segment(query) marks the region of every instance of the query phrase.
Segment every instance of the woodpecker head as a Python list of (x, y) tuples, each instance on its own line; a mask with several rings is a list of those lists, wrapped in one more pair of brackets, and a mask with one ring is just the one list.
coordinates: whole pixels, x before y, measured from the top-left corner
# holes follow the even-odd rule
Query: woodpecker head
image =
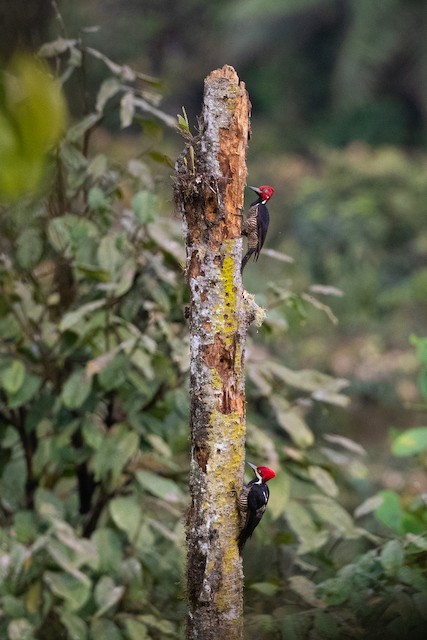
[(249, 186), (249, 188), (253, 190), (261, 199), (264, 204), (269, 201), (274, 194), (275, 191), (273, 187), (266, 185), (262, 185), (264, 186), (257, 187)]
[(253, 463), (248, 462), (249, 466), (253, 469), (259, 481), (265, 483), (274, 478), (276, 474), (273, 470), (265, 466), (258, 466), (251, 464)]

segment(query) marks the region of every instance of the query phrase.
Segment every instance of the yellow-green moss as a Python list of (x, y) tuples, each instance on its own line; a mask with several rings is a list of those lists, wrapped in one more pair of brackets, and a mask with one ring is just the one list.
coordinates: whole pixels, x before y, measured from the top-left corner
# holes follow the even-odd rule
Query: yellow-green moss
[(236, 333), (238, 320), (236, 315), (237, 293), (234, 281), (235, 267), (235, 261), (232, 254), (234, 240), (228, 240), (224, 242), (224, 256), (220, 274), (219, 291), (219, 302), (213, 310), (213, 315), (214, 329), (223, 336), (225, 344), (228, 346), (231, 344), (233, 337)]

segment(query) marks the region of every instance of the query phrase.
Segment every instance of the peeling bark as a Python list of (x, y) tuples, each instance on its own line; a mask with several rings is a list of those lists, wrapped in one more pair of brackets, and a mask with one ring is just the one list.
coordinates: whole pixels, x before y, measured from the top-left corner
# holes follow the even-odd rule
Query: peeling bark
[(190, 391), (191, 467), (190, 487), (191, 503), (189, 508), (186, 533), (188, 549), (187, 588), (189, 607), (187, 639), (211, 640), (221, 638), (240, 640), (243, 636), (243, 572), (236, 541), (239, 523), (236, 497), (240, 494), (243, 482), (245, 422), (244, 359), (247, 322), (240, 269), (242, 252), (241, 215), (247, 173), (245, 155), (249, 132), (250, 103), (245, 87), (232, 67), (226, 66), (211, 73), (205, 80), (204, 100), (199, 133), (196, 137), (187, 136), (188, 142), (176, 165), (175, 201), (183, 217), (186, 239), (187, 261), (186, 271), (190, 289), (190, 305), (189, 314), (191, 345)]

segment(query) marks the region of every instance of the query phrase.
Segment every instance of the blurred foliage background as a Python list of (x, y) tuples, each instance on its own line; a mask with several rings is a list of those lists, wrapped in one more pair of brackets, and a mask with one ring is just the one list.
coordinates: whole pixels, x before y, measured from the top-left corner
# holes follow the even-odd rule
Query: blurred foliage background
[[(260, 329), (252, 328), (248, 348), (248, 459), (267, 463), (280, 472), (271, 487), (270, 507), (245, 556), (247, 638), (388, 638), (425, 637), (427, 601), (426, 554), (426, 426), (427, 177), (426, 135), (427, 5), (421, 0), (207, 0), (91, 0), (67, 2), (0, 0), (0, 128), (0, 156), (3, 168), (0, 246), (0, 635), (10, 640), (183, 638), (185, 613), (183, 528), (188, 467), (186, 290), (180, 222), (172, 210), (171, 179), (173, 160), (184, 145), (173, 124), (183, 105), (195, 127), (206, 74), (225, 63), (234, 65), (247, 86), (253, 104), (252, 135), (248, 152), (249, 183), (275, 186), (267, 248), (258, 263), (245, 269), (245, 286), (267, 310), (267, 320)], [(62, 85), (69, 118), (55, 88), (52, 108), (23, 81), (14, 59), (18, 51), (31, 66), (36, 51)], [(55, 127), (34, 146), (27, 144), (54, 113)], [(24, 92), (36, 110), (15, 109)], [(34, 169), (24, 181), (19, 158)]]

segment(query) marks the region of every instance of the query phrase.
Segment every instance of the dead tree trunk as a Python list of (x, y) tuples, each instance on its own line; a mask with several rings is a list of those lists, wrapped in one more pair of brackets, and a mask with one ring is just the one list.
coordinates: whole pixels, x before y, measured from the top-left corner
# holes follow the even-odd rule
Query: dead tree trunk
[(245, 419), (244, 359), (247, 320), (245, 312), (240, 267), (242, 253), (241, 214), (247, 173), (245, 155), (248, 137), (250, 104), (246, 90), (232, 67), (227, 66), (211, 73), (205, 80), (204, 101), (199, 134), (193, 138), (189, 133), (186, 147), (176, 164), (175, 200), (183, 217), (186, 236), (187, 274), (191, 295), (189, 308), (191, 351), (190, 389), (191, 468), (190, 489), (191, 498), (186, 533), (188, 547), (187, 588), (189, 607), (187, 638), (202, 640), (240, 640), (243, 636), (243, 572), (236, 542), (238, 531), (238, 516), (236, 498), (242, 488), (244, 463)]

